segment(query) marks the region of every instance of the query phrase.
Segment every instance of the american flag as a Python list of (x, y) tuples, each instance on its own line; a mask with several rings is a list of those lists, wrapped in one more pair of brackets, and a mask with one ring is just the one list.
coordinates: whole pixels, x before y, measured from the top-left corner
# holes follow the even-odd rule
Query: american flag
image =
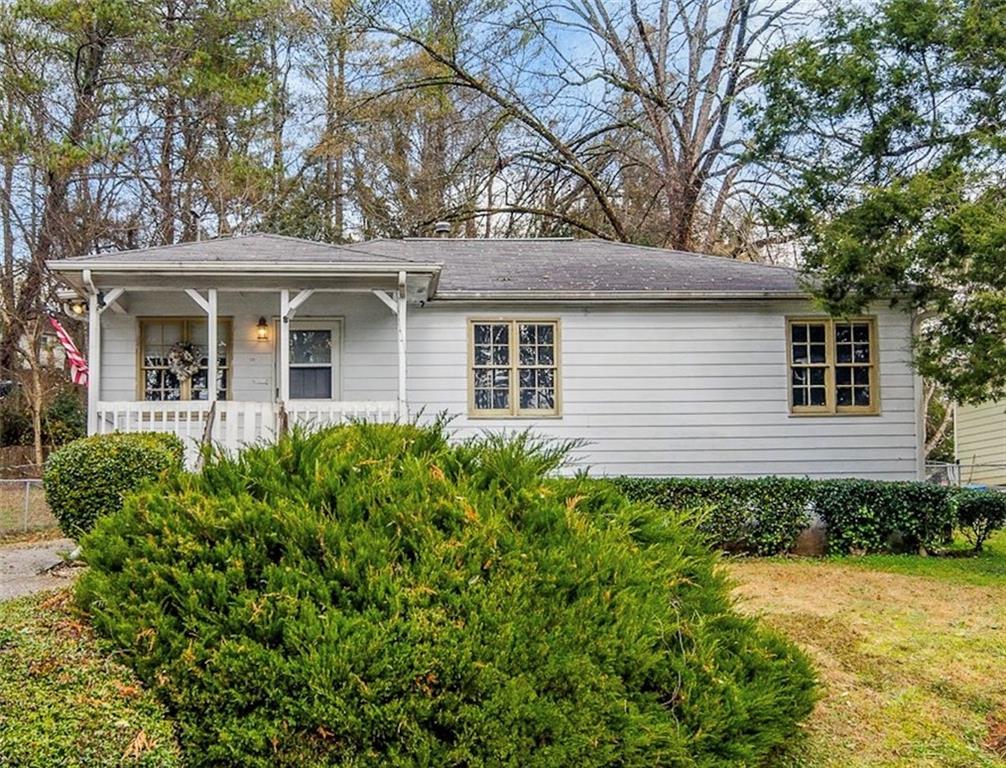
[(88, 381), (88, 367), (86, 361), (77, 348), (73, 340), (55, 317), (50, 316), (49, 320), (61, 344), (65, 351), (70, 368), (71, 379), (74, 384), (86, 385)]

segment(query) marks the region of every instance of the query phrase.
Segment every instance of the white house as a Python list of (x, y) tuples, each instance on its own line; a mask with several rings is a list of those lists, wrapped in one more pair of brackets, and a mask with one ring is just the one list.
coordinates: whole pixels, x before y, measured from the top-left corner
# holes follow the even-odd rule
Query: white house
[(956, 407), (954, 432), (956, 457), (959, 468), (960, 482), (967, 484), (985, 484), (1006, 487), (1006, 401), (995, 401), (976, 405), (961, 404)]
[(55, 261), (49, 268), (86, 300), (90, 327), (89, 431), (174, 430), (194, 446), (206, 436), (227, 448), (273, 436), (285, 424), (329, 424), (351, 417), (382, 420), (451, 414), (459, 434), (528, 428), (544, 436), (585, 441), (574, 459), (596, 473), (651, 475), (792, 475), (913, 479), (920, 475), (919, 386), (911, 366), (911, 317), (885, 306), (859, 318), (832, 319), (814, 308), (792, 269), (594, 240), (553, 239), (509, 240), (424, 239), (380, 240), (342, 247), (267, 235), (254, 235)]

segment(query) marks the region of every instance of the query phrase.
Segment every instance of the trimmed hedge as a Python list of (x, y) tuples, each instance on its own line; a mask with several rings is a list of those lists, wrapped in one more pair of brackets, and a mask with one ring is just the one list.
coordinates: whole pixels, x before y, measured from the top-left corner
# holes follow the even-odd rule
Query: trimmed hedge
[(92, 529), (97, 518), (119, 510), (125, 494), (158, 477), (165, 471), (182, 469), (185, 447), (176, 435), (161, 433), (113, 433), (79, 439), (51, 454), (44, 467), (43, 482), (47, 501), (62, 530), (69, 536), (76, 537)]
[(632, 504), (606, 482), (552, 476), (564, 455), (524, 436), (451, 444), (441, 428), (357, 424), (306, 435), (295, 432), (273, 446), (251, 447), (234, 459), (216, 458), (200, 474), (177, 474), (128, 497), (121, 512), (102, 518), (82, 544), (90, 567), (79, 581), (78, 596), (97, 628), (173, 711), (190, 765), (321, 766), (692, 766), (762, 765), (794, 739), (815, 698), (814, 674), (802, 652), (756, 620), (735, 613), (724, 577), (694, 531), (651, 505)]
[(949, 541), (956, 522), (951, 488), (920, 482), (892, 482), (849, 479), (845, 480), (809, 481), (815, 485), (814, 508), (826, 525), (829, 552), (837, 554), (890, 552), (899, 553), (917, 553), (921, 550), (932, 551)]
[(651, 502), (662, 508), (687, 512), (695, 520), (700, 531), (718, 548), (729, 552), (771, 555), (788, 550), (797, 536), (810, 522), (809, 510), (813, 502), (814, 488), (807, 480), (768, 476), (754, 479), (730, 478), (650, 478), (622, 477), (614, 479), (616, 486), (632, 500)]
[(978, 548), (992, 531), (1006, 524), (1006, 494), (989, 491), (958, 490), (920, 482), (890, 482), (853, 479), (817, 480), (802, 478), (642, 478), (620, 477), (612, 482), (632, 500), (652, 502), (665, 509), (683, 511), (693, 517), (710, 545), (726, 551), (760, 555), (783, 554), (791, 549), (798, 534), (816, 519), (826, 525), (828, 549), (832, 554), (931, 551), (947, 543), (956, 526), (966, 531)]

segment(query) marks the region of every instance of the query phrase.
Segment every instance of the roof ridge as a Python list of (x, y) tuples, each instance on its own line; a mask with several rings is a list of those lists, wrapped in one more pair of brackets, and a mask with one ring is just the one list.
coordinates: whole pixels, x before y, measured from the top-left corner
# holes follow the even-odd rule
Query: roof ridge
[(714, 254), (665, 248), (653, 246), (629, 243), (622, 241), (606, 241), (600, 238), (589, 238), (593, 242), (615, 245), (628, 248), (639, 249), (655, 252), (669, 253), (706, 260), (726, 261), (736, 265), (750, 266), (758, 268), (765, 268), (780, 269), (794, 274), (800, 271), (796, 268), (777, 264), (749, 261), (741, 261), (724, 256), (718, 256)]

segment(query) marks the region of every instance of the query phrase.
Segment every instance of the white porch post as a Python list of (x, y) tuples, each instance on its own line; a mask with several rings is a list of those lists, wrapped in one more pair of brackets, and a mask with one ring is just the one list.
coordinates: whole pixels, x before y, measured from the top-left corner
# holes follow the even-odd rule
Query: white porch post
[(408, 416), (407, 393), (407, 322), (406, 318), (407, 312), (406, 275), (405, 271), (400, 271), (398, 277), (397, 312), (398, 372), (398, 415), (400, 420), (406, 420)]
[(289, 382), (290, 331), (289, 324), (290, 302), (290, 292), (286, 288), (280, 291), (279, 354), (280, 375), (279, 380), (279, 401), (285, 405), (289, 398)]
[(99, 299), (97, 292), (92, 290), (88, 296), (88, 387), (87, 430), (89, 435), (96, 434), (98, 425), (98, 405), (100, 397), (100, 380), (101, 370), (100, 347), (100, 322)]
[(216, 402), (218, 395), (217, 383), (218, 375), (218, 298), (217, 289), (212, 288), (208, 290), (207, 312), (208, 322), (208, 366), (207, 399), (212, 404)]

